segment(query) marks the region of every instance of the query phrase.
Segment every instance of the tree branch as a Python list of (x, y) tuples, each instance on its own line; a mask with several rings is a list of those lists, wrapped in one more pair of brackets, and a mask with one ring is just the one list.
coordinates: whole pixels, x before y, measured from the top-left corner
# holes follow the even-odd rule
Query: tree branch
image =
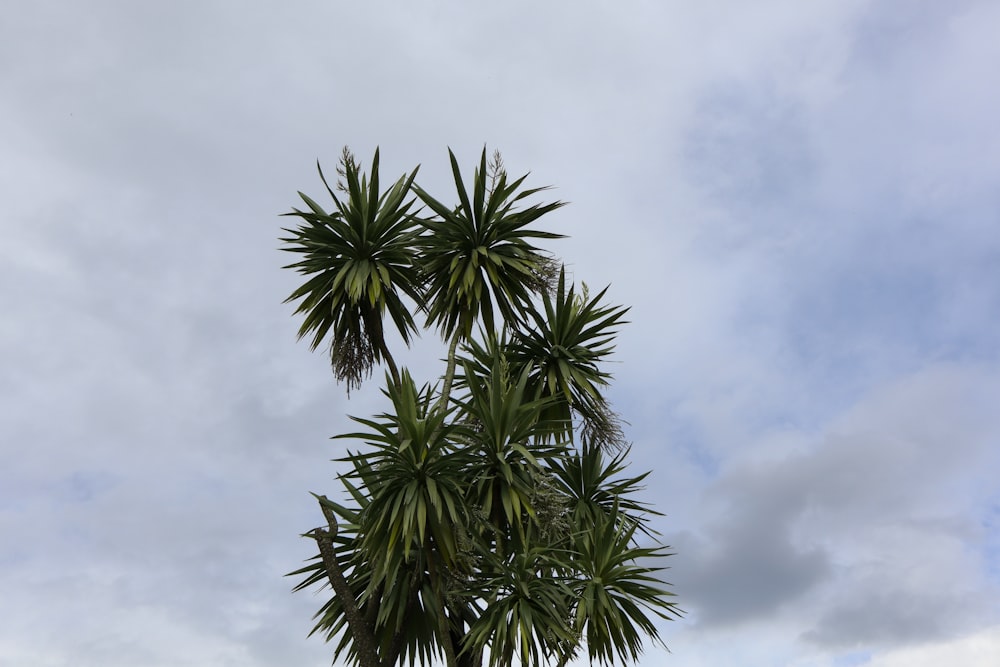
[(338, 532), (338, 524), (335, 512), (327, 505), (328, 499), (324, 496), (318, 496), (318, 500), (330, 530), (316, 528), (306, 534), (316, 540), (329, 580), (336, 594), (340, 598), (361, 666), (366, 667), (380, 667), (376, 645), (371, 627), (367, 624), (358, 607), (357, 602), (347, 582), (332, 543)]

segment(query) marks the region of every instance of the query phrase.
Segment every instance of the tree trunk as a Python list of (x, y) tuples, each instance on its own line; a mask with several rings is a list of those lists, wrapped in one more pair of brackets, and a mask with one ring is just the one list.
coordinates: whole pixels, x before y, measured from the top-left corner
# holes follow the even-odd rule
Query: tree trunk
[(456, 352), (458, 344), (462, 336), (461, 329), (456, 329), (449, 346), (446, 371), (440, 399), (436, 407), (436, 410), (447, 409), (454, 377), (456, 364)]
[(323, 503), (328, 500), (324, 495), (318, 499), (329, 526), (329, 531), (317, 527), (308, 534), (316, 540), (330, 582), (336, 594), (340, 598), (357, 653), (360, 667), (381, 667), (376, 645), (371, 627), (367, 624), (358, 606), (355, 598), (344, 576), (343, 571), (337, 559), (333, 543), (338, 531), (338, 525), (335, 513)]
[(365, 324), (365, 327), (369, 334), (369, 340), (373, 341), (374, 345), (381, 360), (385, 362), (390, 372), (394, 384), (399, 388), (401, 381), (399, 371), (392, 355), (386, 344), (382, 319), (381, 314), (371, 309), (366, 308), (362, 312), (362, 318)]
[(383, 357), (387, 365), (396, 388), (401, 386), (401, 377), (395, 362), (385, 343), (384, 338), (381, 342)]

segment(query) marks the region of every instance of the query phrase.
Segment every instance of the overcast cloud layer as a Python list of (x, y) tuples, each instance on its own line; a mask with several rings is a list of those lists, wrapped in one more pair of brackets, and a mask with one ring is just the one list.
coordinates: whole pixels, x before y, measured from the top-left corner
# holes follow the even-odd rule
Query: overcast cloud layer
[[(150, 3), (37, 1), (10, 6), (0, 27), (0, 225), (0, 665), (99, 667), (328, 665), (330, 648), (306, 634), (321, 597), (288, 592), (294, 581), (281, 577), (313, 553), (300, 534), (319, 522), (309, 491), (330, 492), (346, 413), (366, 415), (381, 405), (375, 384), (347, 398), (318, 354), (295, 342), (297, 323), (282, 300), (296, 286), (276, 241), (296, 191), (321, 192), (314, 160), (333, 165), (344, 143), (365, 158), (380, 144), (386, 178), (421, 164), (420, 183), (449, 198), (448, 145), (471, 167), (484, 143), (503, 150), (508, 167), (570, 202), (548, 224), (571, 238), (553, 246), (575, 276), (633, 308), (619, 342), (612, 398), (632, 427), (634, 470), (653, 469), (646, 498), (665, 514), (656, 525), (676, 552), (668, 576), (688, 616), (662, 628), (672, 654), (651, 646), (640, 666), (993, 667), (1000, 652), (1000, 88), (1000, 4), (989, 0), (793, 0), (599, 3), (318, 2), (274, 3), (209, 0)], [(429, 334), (404, 359), (421, 378), (439, 374), (442, 348)]]

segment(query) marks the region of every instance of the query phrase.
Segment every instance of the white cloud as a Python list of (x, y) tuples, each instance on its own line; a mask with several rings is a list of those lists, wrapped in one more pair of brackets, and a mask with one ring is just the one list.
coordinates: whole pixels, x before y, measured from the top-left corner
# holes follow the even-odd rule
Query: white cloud
[(994, 626), (969, 635), (927, 645), (899, 649), (877, 657), (866, 663), (866, 667), (938, 667), (942, 665), (961, 665), (965, 667), (993, 667), (1000, 652), (1000, 627)]

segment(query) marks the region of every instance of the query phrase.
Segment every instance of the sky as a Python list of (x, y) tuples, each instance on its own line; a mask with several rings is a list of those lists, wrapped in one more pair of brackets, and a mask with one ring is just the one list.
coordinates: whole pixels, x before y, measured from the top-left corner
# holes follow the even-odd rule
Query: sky
[[(610, 398), (630, 425), (632, 471), (652, 470), (643, 498), (665, 514), (653, 524), (674, 551), (666, 577), (687, 615), (660, 630), (670, 652), (649, 644), (640, 667), (852, 667), (995, 666), (1000, 652), (1000, 361), (1000, 39), (1000, 4), (989, 0), (740, 0), (506, 3), (181, 0), (155, 3), (38, 0), (10, 6), (0, 27), (0, 311), (0, 666), (57, 667), (330, 665), (331, 647), (306, 636), (323, 595), (289, 592), (295, 580), (283, 577), (315, 552), (301, 534), (322, 522), (309, 491), (332, 494), (348, 414), (367, 416), (383, 406), (376, 382), (348, 397), (321, 354), (310, 352), (284, 299), (298, 285), (276, 240), (299, 191), (321, 194), (315, 161), (333, 166), (344, 144), (366, 159), (380, 146), (384, 180), (421, 165), (417, 182), (443, 200), (452, 196), (447, 148), (470, 170), (484, 145), (502, 150), (508, 168), (571, 204), (545, 218), (549, 230), (571, 236), (550, 246), (573, 276), (633, 309), (617, 343)], [(431, 332), (400, 357), (419, 378), (436, 378), (445, 349)]]

